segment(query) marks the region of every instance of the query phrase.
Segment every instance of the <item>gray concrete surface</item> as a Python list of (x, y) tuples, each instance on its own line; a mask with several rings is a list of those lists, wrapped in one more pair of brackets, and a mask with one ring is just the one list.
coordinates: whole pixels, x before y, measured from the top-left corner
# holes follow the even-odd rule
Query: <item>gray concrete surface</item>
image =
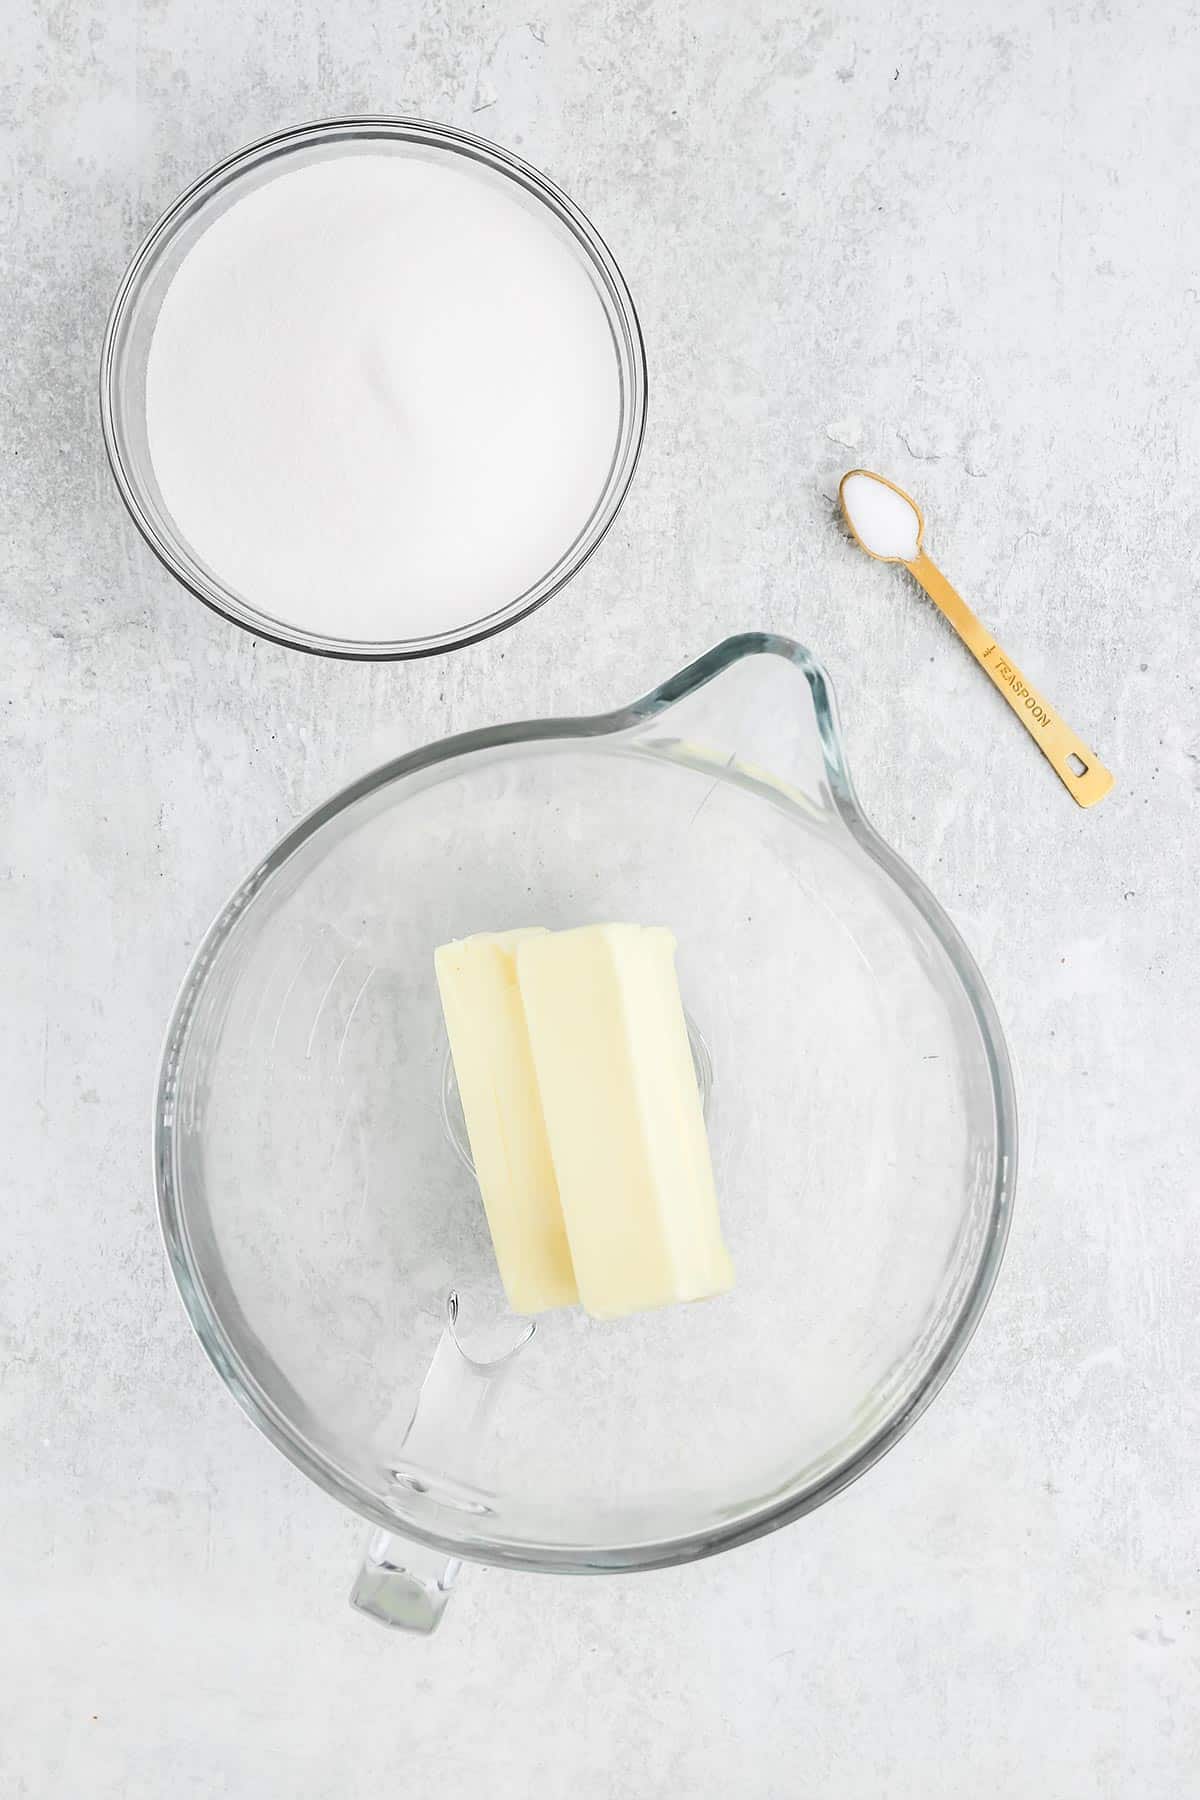
[[(906, 2), (428, 3), (42, 0), (3, 9), (3, 432), (2, 1081), (6, 1185), (0, 1278), (0, 1790), (8, 1800), (351, 1800), (372, 1795), (651, 1797), (1129, 1800), (1200, 1793), (1197, 1375), (1197, 835), (1200, 762), (1195, 571), (1200, 519), (1197, 10), (1189, 5)], [(183, 1322), (153, 1223), (146, 1136), (160, 1032), (191, 948), (229, 888), (281, 828), (355, 772), (455, 727), (621, 701), (731, 629), (770, 626), (804, 639), (834, 672), (864, 803), (957, 919), (993, 985), (1022, 1075), (1025, 1161), (1013, 1241), (988, 1318), (948, 1390), (891, 1458), (824, 1512), (752, 1548), (695, 1568), (606, 1583), (473, 1572), (434, 1642), (389, 1639), (344, 1605), (360, 1529), (278, 1457), (231, 1404)], [(186, 180), (228, 149), (280, 124), (345, 110), (414, 112), (482, 130), (551, 171), (608, 235), (640, 303), (652, 367), (652, 424), (637, 487), (608, 544), (571, 590), (512, 634), (440, 662), (373, 669), (314, 662), (236, 634), (174, 587), (123, 516), (96, 428), (95, 367), (109, 297), (143, 230)], [(929, 607), (844, 542), (828, 501), (843, 467), (863, 460), (911, 486), (928, 508), (931, 547), (1006, 644), (1117, 771), (1118, 790), (1095, 814), (1080, 814)]]

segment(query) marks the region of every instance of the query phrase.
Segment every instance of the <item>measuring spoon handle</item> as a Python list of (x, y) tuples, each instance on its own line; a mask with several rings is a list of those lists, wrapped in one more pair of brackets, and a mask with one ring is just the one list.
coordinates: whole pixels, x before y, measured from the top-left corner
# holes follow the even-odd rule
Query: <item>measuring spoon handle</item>
[(1113, 775), (1020, 671), (923, 550), (906, 566), (950, 624), (1020, 719), (1077, 803), (1085, 809), (1101, 801), (1114, 785)]

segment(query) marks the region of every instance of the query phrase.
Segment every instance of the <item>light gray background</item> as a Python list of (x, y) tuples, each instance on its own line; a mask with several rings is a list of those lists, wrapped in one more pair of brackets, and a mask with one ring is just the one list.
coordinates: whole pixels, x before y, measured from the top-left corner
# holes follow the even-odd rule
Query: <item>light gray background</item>
[[(1193, 6), (1009, 0), (1006, 5), (584, 0), (569, 5), (209, 0), (17, 0), (3, 9), (3, 834), (3, 1208), (0, 1790), (8, 1800), (408, 1796), (765, 1797), (1177, 1797), (1200, 1793), (1199, 1681), (1196, 851), (1200, 749), (1193, 553), (1199, 531), (1200, 21)], [(1023, 1079), (1024, 1166), (1012, 1245), (989, 1315), (948, 1391), (885, 1464), (823, 1512), (740, 1554), (652, 1577), (572, 1582), (472, 1571), (435, 1641), (389, 1638), (344, 1605), (361, 1531), (254, 1434), (203, 1360), (170, 1284), (153, 1217), (146, 1136), (160, 1032), (191, 949), (229, 889), (285, 825), (372, 762), (456, 728), (624, 701), (730, 630), (762, 626), (797, 635), (828, 662), (842, 701), (852, 764), (869, 813), (951, 909), (992, 983)], [(651, 427), (635, 492), (601, 553), (571, 589), (515, 632), (447, 660), (375, 669), (310, 660), (239, 635), (175, 588), (126, 521), (107, 473), (97, 424), (95, 368), (109, 298), (140, 236), (182, 185), (223, 152), (287, 122), (358, 109), (418, 113), (482, 131), (549, 170), (609, 238), (641, 307), (652, 375)], [(870, 564), (842, 538), (829, 503), (841, 470), (860, 461), (885, 469), (926, 503), (931, 548), (1009, 648), (1117, 772), (1117, 791), (1096, 813), (1078, 812), (998, 698), (904, 577)]]

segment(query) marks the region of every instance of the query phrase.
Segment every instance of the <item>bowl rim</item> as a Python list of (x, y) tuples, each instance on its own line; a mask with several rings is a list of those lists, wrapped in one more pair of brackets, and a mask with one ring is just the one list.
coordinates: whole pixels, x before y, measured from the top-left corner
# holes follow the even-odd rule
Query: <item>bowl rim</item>
[[(458, 1558), (527, 1571), (577, 1573), (648, 1570), (691, 1562), (763, 1536), (814, 1510), (862, 1476), (903, 1437), (942, 1389), (974, 1334), (998, 1277), (1009, 1233), (1018, 1165), (1017, 1103), (1011, 1060), (995, 1004), (970, 951), (931, 891), (871, 825), (859, 805), (844, 756), (836, 701), (825, 669), (802, 645), (774, 633), (754, 632), (727, 639), (629, 706), (598, 715), (524, 721), (457, 734), (391, 760), (341, 789), (288, 832), (236, 890), (206, 934), (194, 957), (168, 1024), (156, 1095), (152, 1153), (158, 1215), (167, 1255), (186, 1311), (205, 1352), (244, 1411), (274, 1445), (317, 1485), (375, 1526)], [(298, 850), (338, 814), (389, 784), (465, 755), (501, 745), (605, 736), (640, 727), (741, 660), (756, 655), (780, 656), (807, 677), (833, 807), (856, 842), (911, 900), (944, 949), (973, 1013), (983, 1044), (995, 1111), (996, 1153), (985, 1244), (940, 1347), (911, 1398), (842, 1463), (828, 1472), (708, 1529), (603, 1548), (489, 1539), (482, 1531), (463, 1539), (429, 1529), (383, 1506), (352, 1474), (311, 1443), (245, 1368), (194, 1267), (175, 1167), (175, 1079), (207, 972), (246, 905)]]
[[(157, 218), (134, 253), (118, 285), (107, 319), (99, 365), (99, 406), (101, 430), (111, 473), (126, 510), (153, 553), (185, 590), (219, 616), (252, 636), (296, 650), (337, 660), (375, 662), (414, 660), (467, 647), (519, 623), (561, 591), (590, 559), (611, 528), (626, 499), (643, 450), (648, 404), (648, 378), (644, 338), (631, 292), (609, 246), (579, 206), (548, 176), (509, 149), (460, 128), (408, 115), (359, 114), (310, 121), (271, 132), (222, 157), (186, 186)], [(121, 350), (133, 309), (153, 268), (177, 232), (219, 189), (249, 169), (312, 146), (374, 140), (415, 144), (456, 153), (516, 182), (564, 225), (591, 264), (604, 295), (619, 369), (621, 404), (618, 437), (607, 477), (594, 510), (574, 541), (532, 587), (487, 615), (452, 630), (416, 638), (379, 641), (341, 640), (287, 624), (261, 611), (202, 568), (194, 554), (184, 555), (159, 528), (143, 500), (143, 486), (130, 458), (122, 421)]]

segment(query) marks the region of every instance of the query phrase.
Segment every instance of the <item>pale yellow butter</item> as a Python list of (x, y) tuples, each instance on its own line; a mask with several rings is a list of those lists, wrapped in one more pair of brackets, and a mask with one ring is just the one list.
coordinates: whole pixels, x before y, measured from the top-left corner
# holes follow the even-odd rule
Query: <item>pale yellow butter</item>
[(714, 1295), (731, 1288), (734, 1273), (722, 1237), (707, 1138), (674, 965), (675, 940), (665, 928), (607, 925), (523, 936), (514, 947), (520, 996), (579, 1296), (588, 1312), (601, 1319)]
[(435, 950), (435, 968), (475, 1167), (500, 1273), (509, 1302), (515, 1312), (532, 1313), (576, 1303), (578, 1296), (517, 981), (515, 958), (520, 945), (544, 934), (539, 927), (453, 941)]

